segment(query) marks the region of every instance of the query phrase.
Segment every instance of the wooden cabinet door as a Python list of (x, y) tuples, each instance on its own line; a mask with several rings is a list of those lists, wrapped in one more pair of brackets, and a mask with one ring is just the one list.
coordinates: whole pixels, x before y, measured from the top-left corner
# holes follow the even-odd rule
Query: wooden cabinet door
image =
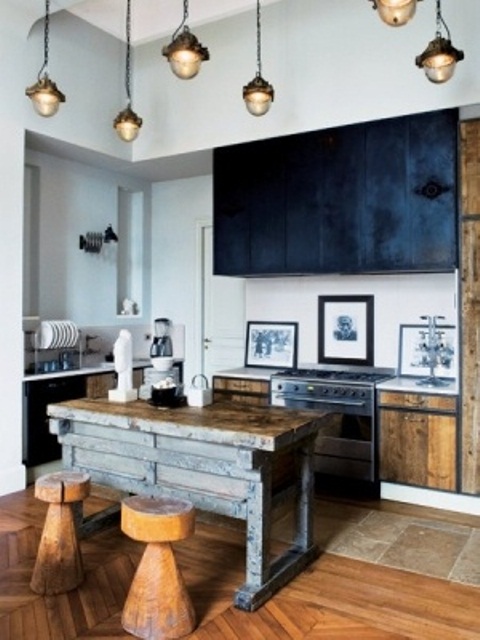
[(363, 206), (365, 184), (363, 171), (364, 157), (364, 125), (351, 126), (292, 136), (287, 142), (286, 181), (287, 186), (286, 205), (286, 264), (290, 273), (338, 273), (357, 272), (359, 267), (360, 223)]
[(366, 130), (366, 201), (364, 216), (364, 245), (362, 271), (452, 271), (458, 264), (457, 216), (456, 211), (457, 132), (458, 112), (454, 109), (380, 121), (368, 124)]
[(368, 124), (366, 132), (366, 153), (365, 170), (366, 190), (363, 224), (364, 234), (362, 268), (368, 271), (393, 271), (403, 268), (408, 241), (409, 226), (407, 217), (406, 170), (407, 141), (406, 128), (402, 120), (394, 119)]
[(408, 131), (409, 147), (407, 181), (409, 212), (411, 263), (418, 270), (444, 269), (451, 270), (458, 266), (457, 201), (457, 132), (458, 114), (456, 109), (414, 116), (408, 119)]
[(244, 171), (245, 167), (249, 163), (252, 152), (251, 145), (246, 144), (218, 149), (214, 150), (214, 176), (213, 183), (214, 191), (213, 195), (214, 203), (214, 253), (213, 258), (215, 275), (244, 275), (249, 273), (250, 267), (250, 243), (249, 198), (249, 187), (248, 172)]
[(425, 412), (401, 411), (380, 409), (380, 480), (394, 482), (427, 488), (453, 491), (457, 490), (456, 471), (456, 416), (432, 414)]

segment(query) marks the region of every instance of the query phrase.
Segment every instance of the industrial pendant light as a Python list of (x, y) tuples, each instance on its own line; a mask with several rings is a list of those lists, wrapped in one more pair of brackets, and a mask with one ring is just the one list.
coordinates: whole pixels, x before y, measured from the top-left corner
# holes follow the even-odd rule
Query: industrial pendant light
[(377, 10), (379, 16), (383, 22), (390, 26), (402, 26), (412, 19), (416, 11), (417, 0), (369, 0), (373, 2), (373, 8)]
[[(184, 7), (183, 20), (173, 35), (171, 43), (167, 46), (163, 46), (162, 53), (168, 60), (173, 73), (178, 77), (182, 79), (190, 79), (196, 76), (200, 70), (202, 61), (208, 61), (210, 57), (208, 49), (202, 46), (194, 35), (190, 32), (189, 28), (186, 24), (188, 17), (188, 0), (184, 0)], [(182, 28), (183, 26), (183, 31), (179, 33)]]
[(262, 78), (261, 73), (261, 27), (260, 0), (257, 0), (257, 72), (255, 78), (243, 88), (243, 96), (247, 109), (252, 115), (261, 116), (267, 113), (274, 99), (274, 90), (272, 85)]
[[(448, 81), (453, 75), (456, 67), (456, 63), (464, 59), (464, 53), (454, 48), (451, 43), (450, 34), (449, 30), (441, 14), (441, 0), (436, 0), (436, 23), (437, 27), (435, 39), (430, 42), (422, 54), (416, 57), (415, 62), (418, 67), (423, 68), (428, 79), (432, 82), (438, 84)], [(442, 37), (442, 24), (446, 31), (447, 38)]]
[(45, 0), (44, 39), (44, 62), (38, 74), (38, 78), (36, 83), (26, 89), (25, 93), (32, 101), (33, 107), (38, 114), (44, 117), (50, 117), (56, 114), (59, 108), (61, 102), (65, 102), (65, 95), (57, 88), (56, 83), (49, 79), (48, 71), (49, 41), (50, 0)]
[(131, 142), (137, 138), (140, 129), (142, 125), (142, 119), (131, 109), (131, 91), (130, 87), (131, 81), (131, 0), (127, 0), (126, 27), (126, 52), (125, 75), (125, 85), (128, 103), (126, 108), (118, 114), (114, 121), (113, 125), (120, 139), (126, 142)]

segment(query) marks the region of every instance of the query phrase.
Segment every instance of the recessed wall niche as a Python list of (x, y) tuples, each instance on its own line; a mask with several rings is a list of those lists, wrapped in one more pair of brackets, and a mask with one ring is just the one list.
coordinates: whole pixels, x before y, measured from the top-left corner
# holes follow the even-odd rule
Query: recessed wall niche
[(143, 217), (144, 203), (144, 192), (136, 192), (123, 188), (118, 189), (118, 229), (117, 234), (119, 238), (117, 258), (117, 314), (124, 316), (140, 316), (142, 311), (143, 250), (142, 252), (144, 225)]

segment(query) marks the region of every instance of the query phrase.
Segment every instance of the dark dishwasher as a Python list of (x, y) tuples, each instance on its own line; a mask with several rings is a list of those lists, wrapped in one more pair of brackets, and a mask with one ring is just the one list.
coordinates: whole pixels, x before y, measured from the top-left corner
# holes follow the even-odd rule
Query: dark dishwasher
[(37, 380), (24, 383), (23, 463), (29, 467), (61, 459), (61, 448), (55, 435), (50, 434), (46, 405), (86, 396), (86, 385), (85, 376), (68, 376), (61, 378), (51, 378), (43, 380)]

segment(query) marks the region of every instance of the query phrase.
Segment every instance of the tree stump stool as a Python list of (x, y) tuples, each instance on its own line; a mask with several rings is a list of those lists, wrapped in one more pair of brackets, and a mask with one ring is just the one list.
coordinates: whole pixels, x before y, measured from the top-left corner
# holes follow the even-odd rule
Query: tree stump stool
[(177, 499), (133, 496), (122, 500), (121, 517), (121, 527), (123, 532), (133, 540), (148, 543), (132, 582), (122, 613), (122, 627), (128, 632), (143, 639), (155, 640), (179, 638), (192, 632), (196, 623), (195, 612), (181, 573), (177, 566), (171, 543), (184, 539), (193, 534), (195, 526), (195, 508), (190, 502)]
[(44, 595), (53, 595), (69, 591), (77, 587), (83, 580), (84, 575), (82, 558), (79, 546), (73, 506), (76, 502), (83, 501), (90, 493), (90, 476), (85, 473), (63, 471), (44, 475), (35, 482), (35, 497), (49, 504), (30, 586), (34, 592)]

